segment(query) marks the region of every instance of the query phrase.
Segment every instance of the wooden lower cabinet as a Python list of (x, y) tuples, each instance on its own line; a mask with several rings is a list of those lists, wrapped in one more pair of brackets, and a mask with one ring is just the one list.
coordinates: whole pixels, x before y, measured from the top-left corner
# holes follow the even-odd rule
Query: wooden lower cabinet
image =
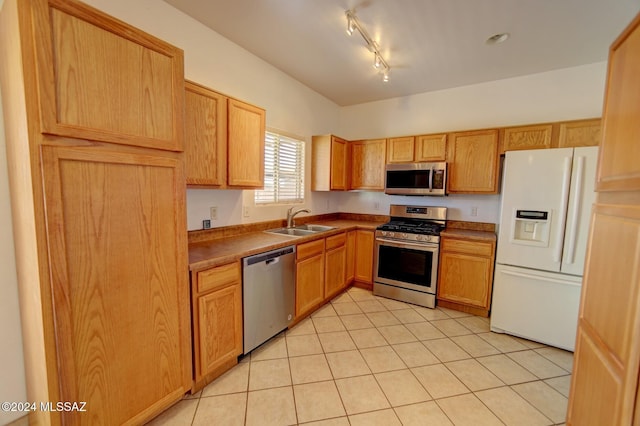
[(438, 305), (445, 307), (470, 313), (477, 315), (488, 316), (490, 307), (493, 278), (495, 251), (495, 234), (492, 238), (475, 239), (467, 237), (459, 238), (454, 238), (446, 236), (441, 236), (441, 248), (439, 264), (439, 273), (437, 293)]
[(356, 231), (352, 230), (347, 232), (346, 249), (346, 285), (352, 283), (355, 278), (355, 265), (356, 235)]
[(307, 243), (299, 244), (296, 251), (296, 294), (295, 307), (296, 317), (303, 316), (319, 305), (324, 301), (325, 247), (325, 240), (321, 239)]
[(326, 238), (325, 271), (325, 276), (324, 299), (330, 299), (341, 291), (346, 287), (346, 261), (347, 257), (346, 248), (346, 244), (347, 236), (345, 232), (337, 235)]
[(242, 335), (243, 331), (242, 322), (242, 288), (240, 262), (235, 262), (198, 272), (192, 274), (192, 298), (194, 349), (194, 381), (192, 392), (196, 392), (229, 368), (237, 363), (237, 357), (242, 354), (243, 344)]
[(373, 289), (373, 268), (374, 246), (374, 231), (359, 229), (355, 231), (355, 271), (354, 278), (357, 286), (369, 289)]

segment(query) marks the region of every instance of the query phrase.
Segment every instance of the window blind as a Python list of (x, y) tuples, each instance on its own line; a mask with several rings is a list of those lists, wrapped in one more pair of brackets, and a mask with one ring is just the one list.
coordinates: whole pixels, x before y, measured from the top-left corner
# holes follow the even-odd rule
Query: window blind
[(304, 141), (267, 131), (265, 138), (265, 165), (264, 190), (255, 190), (255, 204), (282, 203), (299, 203), (304, 201)]

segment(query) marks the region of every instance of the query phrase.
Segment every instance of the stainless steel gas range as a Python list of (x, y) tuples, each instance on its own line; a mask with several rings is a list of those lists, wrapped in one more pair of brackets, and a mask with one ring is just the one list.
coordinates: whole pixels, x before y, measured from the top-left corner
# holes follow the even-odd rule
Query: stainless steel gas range
[(447, 207), (410, 206), (404, 205), (390, 205), (391, 221), (377, 228), (375, 242), (374, 284), (373, 294), (431, 308), (435, 308), (440, 236), (440, 232), (445, 228)]

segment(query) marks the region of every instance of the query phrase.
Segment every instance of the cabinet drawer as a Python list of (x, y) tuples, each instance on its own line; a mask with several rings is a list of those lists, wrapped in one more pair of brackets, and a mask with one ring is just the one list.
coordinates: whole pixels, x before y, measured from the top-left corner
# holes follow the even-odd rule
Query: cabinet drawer
[(343, 246), (346, 242), (346, 233), (342, 233), (337, 235), (331, 236), (326, 238), (326, 250), (329, 250), (338, 247)]
[(296, 259), (299, 260), (323, 253), (325, 246), (325, 239), (320, 239), (313, 241), (307, 243), (299, 244), (296, 251)]
[(492, 253), (492, 244), (488, 242), (473, 241), (469, 240), (465, 240), (442, 238), (442, 251), (465, 253), (474, 255), (491, 257)]
[(240, 263), (237, 262), (232, 263), (198, 272), (197, 276), (198, 284), (198, 292), (201, 293), (220, 288), (236, 283), (240, 283), (241, 279)]

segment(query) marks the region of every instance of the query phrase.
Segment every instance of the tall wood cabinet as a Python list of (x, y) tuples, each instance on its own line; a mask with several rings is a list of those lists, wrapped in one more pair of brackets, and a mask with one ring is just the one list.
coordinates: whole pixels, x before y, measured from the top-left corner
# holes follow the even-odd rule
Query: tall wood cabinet
[(187, 81), (185, 85), (185, 159), (187, 167), (187, 184), (193, 186), (223, 188), (259, 188), (263, 186), (264, 180), (265, 110), (238, 100), (230, 98), (198, 84)]
[(638, 402), (640, 359), (640, 253), (640, 162), (640, 145), (637, 140), (640, 133), (640, 81), (637, 77), (640, 73), (640, 14), (630, 25), (611, 46), (609, 60), (603, 119), (603, 138), (600, 146), (596, 185), (597, 199), (593, 208), (579, 315), (577, 338), (567, 420), (567, 425), (598, 425), (603, 424), (640, 425), (640, 408)]
[(182, 153), (183, 51), (74, 0), (5, 0), (0, 18), (0, 49), (5, 57), (0, 69), (20, 292), (28, 395), (29, 401), (86, 401), (88, 413), (31, 411), (31, 424), (106, 424), (143, 423), (180, 398), (190, 389), (191, 352), (184, 172)]

